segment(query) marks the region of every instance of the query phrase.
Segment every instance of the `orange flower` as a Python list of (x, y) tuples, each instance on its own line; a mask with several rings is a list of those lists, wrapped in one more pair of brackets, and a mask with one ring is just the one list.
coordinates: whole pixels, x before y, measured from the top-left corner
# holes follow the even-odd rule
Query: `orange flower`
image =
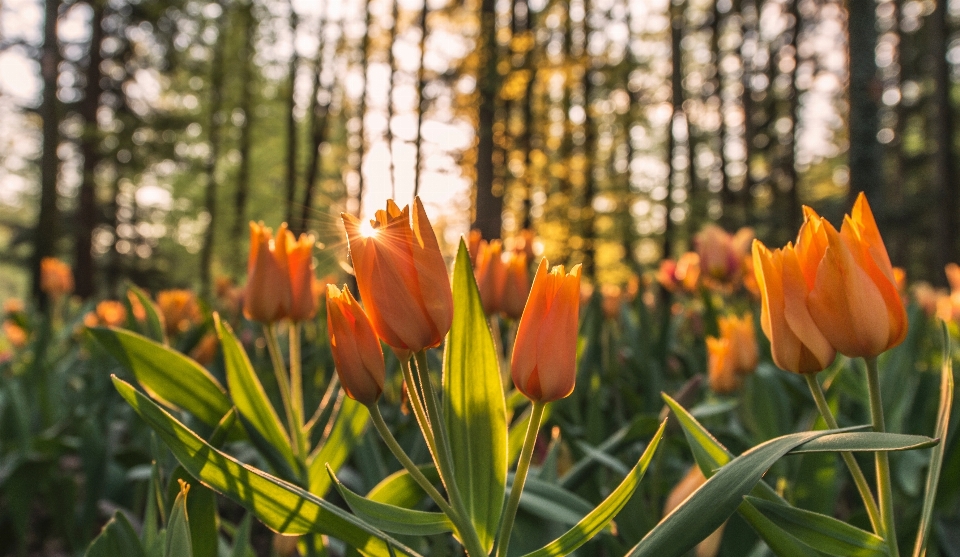
[(529, 298), (520, 320), (512, 356), (511, 373), (515, 386), (528, 398), (535, 401), (550, 402), (568, 396), (574, 388), (576, 376), (576, 352), (581, 266), (576, 264), (567, 274), (561, 264), (548, 273), (546, 259), (542, 259), (535, 276)]
[(504, 292), (506, 277), (506, 270), (502, 258), (502, 243), (499, 239), (489, 242), (481, 241), (478, 247), (478, 253), (476, 259), (475, 274), (484, 311), (487, 316), (496, 315), (501, 311), (502, 300)]
[(105, 300), (97, 304), (95, 311), (98, 323), (105, 326), (116, 327), (123, 325), (126, 321), (127, 314), (126, 309), (122, 303), (114, 300)]
[(70, 266), (58, 259), (50, 257), (46, 257), (41, 260), (41, 290), (48, 295), (54, 298), (58, 298), (73, 291), (74, 287), (74, 281), (72, 272)]
[(807, 307), (808, 290), (796, 251), (791, 243), (782, 249), (770, 251), (758, 239), (753, 242), (754, 266), (762, 304), (761, 325), (765, 334), (770, 341), (773, 360), (782, 369), (798, 373), (814, 373), (822, 370), (834, 360), (836, 351), (816, 325)]
[(758, 363), (758, 351), (751, 314), (747, 314), (740, 318), (734, 316), (722, 317), (718, 320), (720, 338), (708, 337), (706, 341), (708, 350), (708, 370), (711, 389), (719, 393), (727, 393), (739, 388), (741, 376), (753, 373)]
[(273, 240), (272, 231), (261, 223), (250, 222), (250, 251), (248, 261), (248, 273), (243, 312), (247, 319), (267, 323), (278, 321), (289, 314), (291, 303), (291, 289), (289, 279), (289, 270), (286, 245), (287, 237), (285, 224), (278, 230), (277, 239)]
[(470, 255), (471, 263), (475, 269), (477, 258), (479, 253), (480, 245), (482, 241), (482, 234), (480, 230), (474, 229), (468, 233), (467, 242), (468, 254)]
[(21, 327), (12, 321), (8, 320), (5, 320), (2, 325), (3, 332), (12, 347), (17, 348), (21, 348), (26, 345), (28, 338), (27, 332)]
[(135, 320), (140, 321), (145, 321), (147, 317), (146, 309), (141, 302), (139, 297), (131, 290), (127, 290), (127, 298), (130, 304), (131, 311)]
[(530, 290), (530, 282), (526, 254), (521, 252), (511, 252), (506, 255), (505, 270), (505, 281), (501, 305), (501, 309), (506, 316), (512, 319), (520, 319)]
[(907, 330), (907, 315), (896, 285), (891, 263), (865, 196), (861, 192), (850, 215), (846, 216), (839, 233), (832, 225), (809, 208), (805, 208), (805, 222), (798, 237), (796, 251), (809, 293), (807, 305), (815, 323), (838, 352), (850, 357), (873, 357), (899, 344), (905, 338)]
[(220, 342), (216, 334), (212, 332), (207, 332), (190, 352), (190, 357), (202, 366), (206, 366), (213, 362), (220, 344)]
[(157, 305), (164, 321), (167, 334), (172, 335), (185, 331), (201, 319), (200, 310), (194, 293), (188, 290), (179, 289), (160, 291), (157, 295)]
[(278, 234), (278, 238), (282, 235), (286, 238), (283, 243), (287, 253), (286, 257), (288, 265), (291, 300), (290, 310), (287, 317), (293, 321), (304, 321), (314, 317), (317, 310), (317, 301), (313, 294), (313, 285), (314, 277), (312, 263), (312, 250), (316, 240), (312, 234), (301, 234), (299, 238), (295, 240), (293, 234), (282, 225)]
[(708, 374), (710, 389), (717, 393), (723, 394), (735, 391), (740, 387), (741, 377), (736, 373), (735, 364), (735, 359), (732, 353), (732, 343), (726, 338), (706, 337), (706, 344), (708, 351)]
[(19, 299), (15, 298), (9, 298), (3, 302), (3, 312), (8, 315), (16, 314), (25, 311), (25, 306), (23, 302)]
[(346, 286), (341, 291), (333, 284), (327, 286), (326, 302), (327, 312), (327, 328), (337, 373), (346, 392), (350, 397), (366, 405), (375, 403), (383, 391), (385, 380), (385, 367), (383, 355), (379, 340), (365, 312), (354, 298)]
[(379, 210), (368, 228), (352, 215), (342, 214), (359, 290), (374, 329), (380, 337), (404, 358), (408, 353), (439, 345), (452, 324), (453, 314), (452, 292), (446, 266), (435, 235), (419, 197), (415, 201), (411, 230), (409, 205), (401, 210), (392, 200), (388, 200), (386, 210)]
[(620, 314), (620, 308), (624, 301), (623, 291), (620, 286), (609, 284), (605, 284), (601, 286), (602, 301), (601, 305), (604, 315), (607, 319), (616, 320)]

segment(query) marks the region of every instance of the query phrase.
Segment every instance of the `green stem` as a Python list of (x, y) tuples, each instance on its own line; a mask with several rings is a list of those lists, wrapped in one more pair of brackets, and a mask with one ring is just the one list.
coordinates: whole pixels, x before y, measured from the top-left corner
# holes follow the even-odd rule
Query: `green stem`
[(376, 403), (368, 406), (375, 427), (385, 443), (397, 459), (415, 481), (452, 521), (469, 555), (479, 557), (486, 554), (478, 537), (472, 525), (466, 517), (451, 506), (404, 451), (390, 431), (383, 418)]
[(533, 451), (545, 408), (545, 403), (538, 401), (534, 401), (528, 427), (515, 473), (514, 478), (506, 508), (504, 513), (495, 553), (497, 557), (506, 557), (512, 530), (521, 495), (529, 469)]
[[(877, 451), (875, 455), (879, 505), (887, 542), (891, 557), (899, 557), (895, 524), (894, 510), (892, 496), (891, 475), (888, 455), (887, 451)], [(885, 432), (885, 422), (880, 389), (878, 365), (876, 357), (864, 358), (866, 363), (871, 417), (875, 432)]]
[(297, 446), (297, 454), (304, 455), (308, 454), (307, 444), (303, 426), (304, 422), (304, 407), (302, 383), (301, 332), (301, 323), (291, 321), (289, 325), (290, 384), (291, 410), (293, 414), (293, 424), (296, 430), (291, 432), (292, 440)]
[[(845, 451), (840, 453), (852, 476), (856, 486), (865, 505), (868, 516), (875, 533), (882, 536), (885, 530), (880, 513), (866, 478), (852, 452)], [(806, 380), (819, 412), (829, 429), (839, 429), (838, 423), (827, 402), (822, 388), (817, 379), (815, 374), (802, 374)]]
[(413, 375), (413, 365), (408, 357), (407, 361), (401, 363), (401, 368), (407, 388), (408, 402), (420, 427), (429, 450), (435, 462), (439, 458), (436, 445), (436, 439), (434, 435), (433, 428), (426, 414), (422, 401), (419, 389)]
[(291, 444), (295, 454), (299, 460), (301, 456), (299, 452), (299, 446), (296, 441), (297, 437), (297, 429), (295, 417), (292, 409), (290, 387), (285, 366), (283, 362), (278, 339), (277, 340), (276, 331), (273, 324), (264, 324), (264, 330), (268, 351), (270, 355), (283, 406), (287, 420)]

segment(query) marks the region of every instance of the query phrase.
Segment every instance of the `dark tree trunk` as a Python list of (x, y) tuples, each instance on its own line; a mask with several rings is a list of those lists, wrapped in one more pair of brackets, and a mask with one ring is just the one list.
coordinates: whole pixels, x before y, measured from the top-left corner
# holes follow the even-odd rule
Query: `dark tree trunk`
[(850, 76), (848, 89), (849, 109), (849, 139), (850, 199), (854, 199), (859, 192), (866, 192), (880, 221), (887, 210), (883, 197), (883, 181), (881, 147), (877, 139), (879, 103), (881, 87), (878, 79), (875, 52), (877, 41), (876, 18), (876, 6), (874, 0), (849, 0), (848, 5), (849, 58)]
[(943, 282), (941, 269), (948, 263), (957, 261), (957, 237), (960, 232), (960, 197), (958, 199), (956, 162), (954, 154), (954, 114), (950, 92), (951, 84), (950, 67), (946, 58), (950, 33), (947, 10), (946, 0), (937, 0), (930, 24), (934, 77), (936, 85), (934, 94), (935, 118), (935, 136), (936, 150), (934, 156), (934, 177), (938, 193), (939, 213), (935, 249), (935, 275)]
[(674, 4), (671, 9), (671, 51), (672, 69), (671, 76), (672, 98), (672, 115), (669, 122), (667, 149), (666, 153), (669, 166), (668, 191), (664, 200), (665, 212), (665, 222), (663, 238), (662, 258), (671, 258), (673, 254), (673, 245), (675, 238), (675, 227), (672, 221), (673, 199), (673, 192), (676, 188), (677, 172), (674, 161), (675, 150), (677, 143), (676, 134), (677, 120), (682, 114), (683, 93), (682, 86), (682, 79), (683, 75), (681, 42), (682, 38), (683, 16), (683, 6), (678, 6)]
[(57, 183), (60, 163), (57, 152), (59, 142), (57, 84), (60, 55), (57, 37), (57, 23), (60, 0), (46, 0), (45, 5), (44, 40), (40, 63), (43, 86), (42, 101), (40, 112), (42, 120), (42, 152), (40, 164), (41, 194), (32, 265), (32, 281), (33, 293), (38, 299), (41, 307), (46, 307), (47, 299), (40, 289), (40, 260), (55, 255), (55, 246), (58, 235)]
[(428, 14), (428, 0), (424, 0), (423, 6), (421, 10), (419, 23), (421, 31), (419, 50), (419, 63), (417, 73), (417, 125), (415, 143), (415, 161), (414, 184), (413, 197), (418, 195), (421, 182), (422, 160), (421, 162), (422, 136), (422, 127), (426, 105), (424, 97), (425, 81), (424, 61), (428, 34), (427, 18)]
[(583, 146), (584, 156), (584, 166), (583, 170), (584, 188), (582, 197), (581, 216), (581, 235), (583, 243), (583, 260), (582, 264), (583, 274), (591, 279), (596, 276), (595, 253), (595, 230), (593, 202), (596, 192), (596, 185), (594, 173), (594, 156), (596, 152), (596, 139), (597, 134), (592, 107), (594, 69), (593, 64), (593, 58), (589, 55), (587, 47), (591, 33), (589, 20), (591, 12), (591, 0), (585, 0), (584, 37), (584, 52), (585, 66), (583, 70), (582, 88), (584, 111), (586, 115), (584, 126), (584, 142)]
[(309, 229), (315, 189), (321, 169), (321, 161), (320, 148), (326, 136), (329, 96), (324, 101), (320, 103), (319, 95), (322, 89), (321, 76), (323, 64), (325, 16), (321, 13), (320, 22), (320, 35), (317, 53), (317, 58), (314, 70), (311, 103), (311, 145), (310, 160), (306, 170), (305, 187), (300, 221), (295, 230), (298, 234)]
[(725, 107), (723, 91), (724, 82), (721, 67), (721, 62), (723, 54), (720, 44), (720, 37), (723, 30), (723, 14), (720, 9), (720, 2), (715, 0), (713, 9), (711, 27), (711, 48), (714, 73), (713, 84), (719, 115), (719, 127), (717, 136), (718, 144), (717, 152), (720, 177), (720, 198), (722, 210), (721, 223), (730, 228), (735, 227), (736, 220), (732, 216), (735, 197), (730, 188), (726, 153), (725, 149), (728, 138), (725, 114)]
[(363, 169), (363, 164), (366, 144), (365, 129), (365, 120), (368, 79), (368, 55), (371, 20), (370, 5), (370, 0), (365, 0), (364, 5), (365, 18), (364, 35), (361, 41), (361, 71), (363, 78), (363, 87), (359, 103), (359, 110), (358, 151), (356, 171), (358, 175), (357, 212), (361, 215), (365, 183)]
[[(537, 73), (535, 58), (535, 51), (533, 50), (524, 53), (522, 68), (529, 73), (522, 105), (523, 125), (523, 134), (520, 139), (520, 147), (524, 154), (524, 166), (522, 183), (525, 189), (523, 199), (523, 217), (521, 226), (524, 230), (532, 228), (532, 198), (534, 191), (534, 176), (532, 170), (532, 156), (534, 137), (534, 123), (533, 104), (534, 88)], [(522, 29), (525, 34), (531, 35), (535, 32), (529, 4), (529, 0), (525, 0), (518, 4), (519, 10), (515, 9), (515, 14), (522, 14)], [(537, 47), (532, 45), (532, 49)]]
[(394, 112), (393, 94), (395, 75), (395, 57), (393, 49), (397, 38), (399, 26), (399, 0), (392, 0), (392, 8), (391, 19), (392, 23), (389, 36), (388, 51), (388, 61), (389, 73), (388, 86), (386, 94), (387, 115), (386, 139), (389, 156), (389, 167), (388, 171), (391, 188), (391, 198), (396, 199), (396, 182), (395, 167), (394, 138), (392, 127)]
[(299, 21), (292, 0), (289, 4), (290, 13), (289, 24), (292, 40), (292, 50), (289, 69), (289, 91), (287, 117), (287, 147), (286, 170), (286, 206), (285, 221), (293, 224), (297, 174), (297, 127), (295, 115), (296, 103), (296, 80), (299, 63), (299, 58), (296, 46), (296, 37)]
[(485, 239), (496, 239), (501, 237), (502, 226), (503, 192), (495, 187), (493, 158), (494, 146), (493, 130), (496, 113), (496, 100), (499, 82), (496, 66), (497, 62), (496, 19), (494, 0), (482, 0), (481, 6), (480, 71), (478, 86), (480, 97), (477, 157), (476, 166), (476, 192), (475, 215), (472, 227), (479, 230)]
[(201, 253), (200, 278), (200, 293), (205, 296), (209, 295), (211, 284), (211, 269), (217, 220), (217, 194), (218, 186), (216, 176), (216, 169), (220, 148), (221, 115), (223, 82), (225, 70), (223, 66), (226, 32), (222, 24), (225, 19), (225, 8), (215, 23), (219, 31), (214, 49), (211, 67), (208, 136), (210, 148), (205, 167), (206, 182), (205, 195), (205, 209), (209, 215), (209, 221), (204, 237), (204, 241)]
[(803, 27), (802, 17), (799, 8), (799, 0), (790, 0), (789, 4), (794, 23), (791, 39), (791, 44), (794, 60), (793, 69), (789, 72), (791, 87), (791, 95), (789, 99), (789, 106), (791, 122), (791, 129), (788, 136), (788, 141), (785, 147), (786, 153), (784, 164), (790, 187), (787, 204), (787, 214), (784, 221), (790, 231), (798, 230), (802, 223), (802, 211), (800, 195), (800, 177), (797, 171), (796, 162), (797, 137), (799, 129), (800, 105), (800, 92), (797, 82), (797, 74), (800, 63), (799, 46), (799, 40)]
[(244, 44), (241, 54), (241, 93), (239, 107), (245, 117), (240, 133), (238, 149), (240, 157), (234, 201), (234, 227), (231, 235), (234, 248), (235, 261), (244, 261), (242, 252), (243, 240), (247, 235), (246, 227), (247, 223), (246, 209), (249, 191), (250, 173), (251, 131), (254, 114), (253, 105), (253, 61), (256, 26), (252, 3), (246, 3), (243, 7), (243, 20), (245, 28)]
[(97, 122), (97, 111), (100, 105), (101, 85), (101, 44), (104, 33), (102, 23), (105, 11), (103, 3), (95, 1), (92, 5), (93, 11), (84, 97), (80, 107), (81, 116), (84, 122), (84, 127), (80, 148), (83, 159), (83, 171), (82, 180), (78, 193), (77, 227), (75, 249), (75, 265), (74, 269), (76, 294), (85, 299), (93, 295), (96, 289), (96, 272), (92, 251), (92, 240), (93, 232), (100, 220), (99, 210), (96, 197), (96, 170), (101, 160), (100, 149), (100, 135)]

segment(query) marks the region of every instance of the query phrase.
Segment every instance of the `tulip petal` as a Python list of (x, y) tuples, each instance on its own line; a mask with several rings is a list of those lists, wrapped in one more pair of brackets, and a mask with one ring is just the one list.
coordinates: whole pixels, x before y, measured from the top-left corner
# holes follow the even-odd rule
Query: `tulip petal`
[(538, 362), (537, 353), (539, 346), (539, 332), (542, 328), (543, 319), (548, 310), (548, 303), (544, 289), (548, 273), (546, 259), (542, 259), (536, 272), (528, 301), (519, 322), (511, 360), (511, 372), (514, 383), (518, 388), (525, 387)]
[(419, 282), (420, 299), (433, 327), (436, 341), (426, 346), (437, 346), (451, 326), (453, 318), (453, 307), (452, 290), (446, 264), (441, 253), (435, 233), (428, 219), (421, 201), (418, 196), (414, 202), (412, 251), (416, 270), (416, 276)]
[(808, 308), (807, 301), (807, 292), (803, 275), (796, 250), (788, 248), (783, 249), (782, 262), (784, 301), (784, 317), (789, 327), (799, 339), (803, 339), (804, 348), (816, 362), (807, 364), (816, 366), (818, 371), (823, 369), (835, 359), (836, 351), (815, 323)]
[(579, 309), (579, 300), (580, 264), (571, 269), (570, 275), (565, 275), (561, 265), (550, 274), (553, 279), (554, 294), (549, 301), (549, 308), (541, 324), (537, 345), (537, 366), (542, 396), (546, 400), (556, 400), (568, 396), (573, 390), (575, 383), (575, 373), (570, 372), (570, 367), (576, 363), (576, 344)]

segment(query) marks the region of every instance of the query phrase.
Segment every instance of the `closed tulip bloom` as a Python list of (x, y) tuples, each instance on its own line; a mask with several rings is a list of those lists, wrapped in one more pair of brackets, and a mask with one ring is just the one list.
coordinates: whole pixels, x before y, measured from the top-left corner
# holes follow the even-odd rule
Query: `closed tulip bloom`
[(790, 243), (785, 248), (770, 251), (758, 239), (753, 242), (754, 266), (761, 299), (761, 327), (770, 342), (773, 360), (780, 368), (797, 373), (816, 373), (828, 366), (835, 359), (836, 351), (816, 325), (807, 307), (808, 288), (794, 247)]
[(897, 288), (891, 264), (865, 196), (861, 193), (855, 204), (851, 215), (846, 216), (839, 233), (832, 225), (809, 208), (805, 209), (806, 219), (798, 238), (797, 253), (809, 290), (808, 307), (815, 323), (838, 352), (850, 357), (874, 357), (903, 341), (907, 331), (906, 312)]
[(505, 270), (505, 281), (501, 306), (502, 312), (511, 319), (520, 319), (530, 291), (530, 282), (526, 254), (522, 252), (511, 252), (506, 255)]
[(446, 266), (435, 235), (419, 197), (415, 201), (411, 230), (409, 205), (401, 209), (390, 199), (385, 210), (379, 210), (367, 229), (360, 220), (348, 214), (342, 214), (359, 290), (374, 329), (381, 338), (401, 355), (439, 345), (451, 326), (453, 317), (452, 293)]
[(702, 271), (709, 277), (721, 281), (727, 280), (738, 272), (740, 264), (739, 258), (733, 251), (731, 235), (717, 225), (708, 224), (697, 234), (694, 240), (699, 258)]
[(272, 236), (272, 231), (261, 223), (250, 222), (251, 235), (248, 265), (248, 274), (243, 311), (247, 319), (264, 323), (276, 322), (288, 315), (291, 304), (291, 295), (286, 245), (287, 239), (287, 232), (285, 223), (279, 228), (276, 242)]
[(718, 323), (721, 338), (729, 341), (732, 357), (732, 367), (735, 373), (742, 375), (753, 373), (758, 365), (759, 355), (752, 315), (748, 313), (742, 317), (730, 316), (719, 318)]
[(365, 312), (345, 286), (342, 291), (332, 284), (327, 286), (326, 300), (328, 333), (333, 356), (340, 381), (348, 396), (366, 405), (375, 403), (383, 391), (385, 380), (385, 367), (383, 355), (379, 340)]
[(43, 292), (53, 298), (59, 298), (72, 292), (74, 288), (74, 280), (72, 271), (69, 265), (59, 259), (51, 257), (46, 257), (41, 260), (40, 287)]
[(125, 306), (121, 302), (112, 300), (106, 300), (98, 303), (95, 309), (95, 314), (97, 318), (97, 322), (102, 325), (113, 327), (117, 327), (123, 325), (126, 321), (127, 314)]
[(571, 393), (575, 385), (577, 330), (579, 307), (581, 266), (576, 265), (566, 274), (562, 265), (548, 272), (547, 261), (543, 258), (535, 275), (528, 300), (520, 320), (512, 356), (511, 373), (515, 386), (528, 398), (534, 401), (549, 402), (564, 398)]
[(192, 291), (184, 289), (172, 289), (158, 292), (157, 297), (157, 306), (165, 325), (165, 329), (168, 335), (174, 335), (185, 331), (201, 320), (201, 312), (195, 295)]
[(501, 310), (506, 278), (506, 270), (502, 258), (502, 243), (499, 239), (488, 242), (482, 240), (478, 246), (478, 252), (476, 260), (475, 273), (484, 313), (488, 316), (499, 314)]
[(725, 338), (706, 337), (706, 343), (708, 354), (708, 376), (710, 389), (717, 393), (724, 394), (735, 391), (740, 387), (741, 378), (736, 369), (736, 362), (731, 341)]
[(314, 295), (313, 290), (314, 274), (312, 264), (312, 250), (316, 240), (312, 234), (301, 234), (299, 238), (295, 240), (291, 232), (286, 231), (285, 246), (289, 275), (291, 301), (288, 316), (292, 321), (302, 321), (311, 319), (315, 316), (317, 309), (317, 299)]

